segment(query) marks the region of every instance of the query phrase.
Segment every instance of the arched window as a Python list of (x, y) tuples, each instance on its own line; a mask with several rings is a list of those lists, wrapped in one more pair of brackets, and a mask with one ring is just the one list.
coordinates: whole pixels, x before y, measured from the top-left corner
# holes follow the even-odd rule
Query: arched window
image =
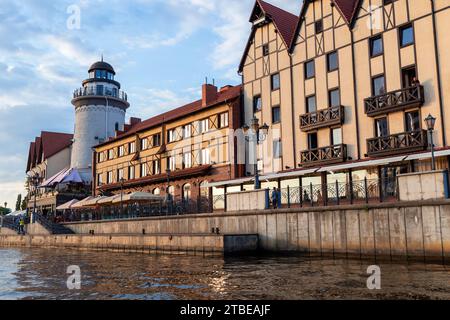
[(161, 193), (161, 192), (160, 188), (156, 188), (153, 190), (153, 194), (156, 195), (160, 195)]
[(189, 201), (191, 198), (191, 185), (188, 183), (183, 186), (183, 200), (185, 201)]
[(173, 186), (169, 186), (167, 190), (168, 194), (169, 196), (170, 194), (170, 199), (174, 200), (172, 199), (174, 199), (175, 191), (175, 187)]

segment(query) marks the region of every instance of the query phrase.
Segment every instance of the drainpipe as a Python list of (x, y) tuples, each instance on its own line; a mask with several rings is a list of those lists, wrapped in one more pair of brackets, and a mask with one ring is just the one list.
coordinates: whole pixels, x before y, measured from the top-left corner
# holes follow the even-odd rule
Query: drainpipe
[(441, 116), (442, 136), (443, 147), (447, 145), (446, 140), (445, 130), (445, 126), (443, 102), (442, 89), (441, 76), (440, 67), (439, 50), (437, 40), (436, 27), (435, 8), (435, 4), (434, 0), (429, 0), (431, 1), (432, 11), (433, 33), (434, 44), (435, 52), (436, 72), (438, 87), (439, 104)]

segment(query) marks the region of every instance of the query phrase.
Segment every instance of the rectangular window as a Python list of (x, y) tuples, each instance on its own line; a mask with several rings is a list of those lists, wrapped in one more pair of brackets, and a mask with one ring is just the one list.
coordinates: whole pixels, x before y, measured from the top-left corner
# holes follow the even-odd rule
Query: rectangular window
[(268, 56), (270, 52), (269, 49), (269, 44), (264, 44), (262, 47), (263, 52), (263, 56)]
[(201, 152), (201, 161), (202, 165), (207, 165), (211, 164), (210, 155), (209, 149), (202, 149)]
[(130, 144), (129, 142), (129, 152), (130, 154), (134, 154), (136, 151), (136, 144), (135, 142), (131, 142)]
[(414, 34), (412, 25), (408, 25), (401, 28), (400, 29), (400, 43), (401, 47), (404, 47), (410, 45), (414, 43)]
[(97, 85), (96, 88), (96, 95), (100, 95), (100, 96), (104, 95), (104, 86), (102, 85)]
[(331, 134), (332, 145), (336, 146), (337, 145), (341, 145), (342, 143), (342, 129), (340, 128), (333, 128)]
[(279, 123), (281, 120), (281, 113), (280, 106), (274, 106), (272, 109), (272, 123)]
[(280, 88), (280, 75), (278, 72), (277, 74), (273, 74), (271, 77), (271, 87), (272, 91), (279, 90)]
[(375, 57), (379, 55), (383, 54), (384, 50), (383, 41), (383, 39), (381, 35), (370, 39), (370, 53), (371, 57)]
[(108, 160), (110, 160), (114, 159), (114, 151), (115, 150), (111, 149), (109, 150), (108, 151)]
[(385, 86), (385, 78), (383, 74), (382, 76), (378, 76), (373, 78), (372, 81), (372, 95), (375, 96), (382, 95), (386, 93)]
[(321, 20), (319, 20), (315, 22), (315, 33), (317, 34), (322, 32), (323, 30), (323, 21)]
[(375, 120), (375, 131), (376, 137), (385, 137), (389, 135), (388, 128), (388, 124), (386, 116)]
[(332, 107), (340, 106), (341, 102), (340, 101), (340, 90), (338, 89), (334, 89), (329, 91), (329, 106)]
[(173, 156), (167, 158), (167, 166), (171, 171), (175, 171), (176, 169), (176, 158)]
[(262, 110), (262, 99), (261, 95), (258, 95), (253, 98), (253, 108), (254, 112), (258, 112)]
[(313, 150), (318, 148), (318, 139), (317, 132), (313, 132), (315, 133), (309, 133), (308, 136), (308, 146), (309, 150)]
[(339, 67), (338, 57), (338, 53), (336, 52), (332, 52), (327, 55), (327, 66), (328, 72), (331, 72), (337, 70)]
[(113, 181), (113, 173), (114, 172), (110, 171), (107, 173), (107, 184), (111, 184)]
[(153, 147), (159, 147), (161, 144), (161, 134), (157, 134), (153, 135)]
[(209, 119), (205, 119), (200, 121), (199, 126), (200, 133), (205, 133), (209, 131)]
[(146, 138), (142, 139), (141, 140), (141, 151), (147, 150), (148, 148), (148, 139)]
[(183, 126), (183, 138), (186, 139), (191, 138), (192, 134), (192, 126), (190, 124)]
[(175, 140), (175, 129), (170, 129), (172, 130), (168, 130), (167, 135), (167, 142), (170, 143), (174, 142)]
[(314, 60), (312, 60), (310, 61), (305, 63), (305, 78), (308, 79), (315, 77), (315, 64)]
[(229, 126), (229, 113), (228, 112), (220, 114), (219, 119), (219, 127), (221, 128), (225, 128)]
[(187, 152), (183, 154), (183, 168), (191, 168), (192, 166), (192, 156), (191, 152)]
[(135, 167), (133, 166), (129, 166), (128, 171), (128, 179), (130, 180), (135, 179)]
[(416, 68), (414, 67), (410, 67), (402, 70), (402, 82), (403, 88), (408, 88), (413, 86), (417, 84), (417, 75)]
[(311, 97), (307, 97), (306, 102), (306, 112), (308, 113), (312, 113), (317, 111), (316, 100), (316, 96), (309, 96)]
[(418, 111), (413, 111), (411, 112), (406, 112), (405, 115), (405, 126), (406, 132), (412, 132), (417, 131), (421, 129), (420, 124), (420, 116)]
[(119, 146), (118, 149), (118, 155), (119, 157), (123, 157), (125, 154), (125, 147), (123, 146)]
[(146, 177), (148, 174), (148, 168), (146, 163), (142, 163), (140, 166), (140, 174), (141, 178)]
[(118, 169), (117, 172), (117, 177), (119, 183), (121, 179), (124, 179), (124, 170), (122, 169)]
[(276, 159), (278, 159), (282, 157), (282, 143), (281, 139), (277, 139), (273, 141), (273, 157)]
[(97, 177), (97, 185), (100, 186), (103, 184), (103, 180), (102, 176), (103, 178), (102, 174), (98, 174)]
[(160, 164), (160, 160), (154, 160), (152, 163), (152, 169), (153, 175), (159, 175), (161, 172)]
[(101, 162), (105, 161), (105, 157), (104, 152), (102, 152), (98, 154), (98, 163), (102, 163)]

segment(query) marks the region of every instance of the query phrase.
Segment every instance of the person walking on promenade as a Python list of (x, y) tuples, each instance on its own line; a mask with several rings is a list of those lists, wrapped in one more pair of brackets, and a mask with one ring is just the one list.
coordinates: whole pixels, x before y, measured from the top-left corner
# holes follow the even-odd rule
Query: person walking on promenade
[(271, 197), (273, 208), (274, 209), (278, 209), (278, 196), (279, 192), (278, 192), (277, 188), (274, 187), (272, 192)]
[(25, 221), (23, 217), (21, 217), (19, 221), (19, 234), (24, 235), (25, 235)]

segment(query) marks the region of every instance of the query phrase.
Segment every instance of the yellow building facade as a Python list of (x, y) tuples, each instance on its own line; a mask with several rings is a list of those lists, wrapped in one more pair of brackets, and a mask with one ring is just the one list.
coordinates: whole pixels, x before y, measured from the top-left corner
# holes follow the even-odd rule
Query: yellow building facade
[[(289, 183), (279, 182), (280, 187), (326, 183), (345, 182), (366, 179), (395, 179), (399, 173), (431, 170), (431, 158), (429, 137), (424, 119), (430, 114), (437, 118), (433, 134), (438, 169), (447, 169), (449, 161), (450, 109), (450, 42), (446, 31), (450, 29), (450, 3), (445, 0), (344, 0), (326, 0), (304, 1), (299, 17), (258, 0), (251, 15), (251, 34), (240, 65), (243, 83), (245, 123), (249, 123), (254, 116), (271, 127), (265, 143), (257, 150), (260, 173), (270, 181), (291, 179)], [(301, 181), (292, 180), (296, 171)], [(254, 173), (253, 167), (248, 164), (247, 171)]]

